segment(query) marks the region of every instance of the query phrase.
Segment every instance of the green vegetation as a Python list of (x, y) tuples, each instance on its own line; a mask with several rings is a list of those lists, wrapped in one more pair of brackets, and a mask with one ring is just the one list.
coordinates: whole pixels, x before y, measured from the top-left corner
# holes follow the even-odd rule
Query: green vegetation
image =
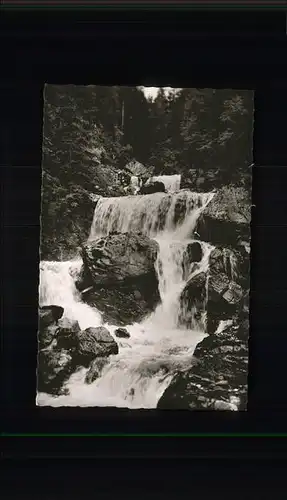
[(126, 166), (132, 160), (137, 160), (155, 175), (181, 173), (184, 186), (202, 190), (208, 190), (226, 185), (245, 186), (251, 179), (248, 167), (252, 162), (252, 129), (253, 97), (252, 92), (246, 91), (199, 89), (183, 89), (176, 95), (166, 96), (162, 88), (154, 101), (146, 99), (142, 91), (136, 87), (66, 86), (47, 85), (45, 89), (44, 105), (42, 211), (41, 259), (60, 259), (71, 258), (76, 254), (78, 245), (87, 238), (92, 220), (94, 204), (90, 195), (116, 196), (125, 195), (124, 186), (128, 184), (130, 172)]

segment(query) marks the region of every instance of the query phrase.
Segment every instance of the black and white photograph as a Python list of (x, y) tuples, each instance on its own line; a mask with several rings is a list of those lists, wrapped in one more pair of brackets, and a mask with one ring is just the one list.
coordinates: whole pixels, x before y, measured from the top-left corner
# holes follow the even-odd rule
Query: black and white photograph
[(111, 407), (132, 409), (247, 410), (250, 267), (251, 190), (252, 186), (254, 95), (253, 90), (231, 89), (79, 85), (47, 85), (44, 89), (39, 298), (38, 349), (36, 406), (69, 407)]

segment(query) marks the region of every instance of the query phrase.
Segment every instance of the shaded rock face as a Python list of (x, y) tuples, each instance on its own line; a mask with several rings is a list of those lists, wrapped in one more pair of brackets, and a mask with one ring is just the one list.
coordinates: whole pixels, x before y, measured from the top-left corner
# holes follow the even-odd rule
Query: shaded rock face
[(249, 241), (250, 237), (251, 205), (251, 201), (248, 192), (242, 188), (224, 187), (217, 191), (213, 198), (203, 211), (197, 222), (196, 230), (201, 240), (209, 242), (216, 245), (231, 246), (236, 246), (239, 240), (242, 239)]
[(91, 327), (85, 330), (78, 335), (78, 344), (75, 355), (75, 359), (78, 364), (84, 366), (88, 366), (94, 358), (99, 357), (106, 357), (114, 354), (118, 354), (118, 345), (105, 327), (99, 327), (95, 328)]
[(117, 328), (115, 331), (115, 333), (116, 337), (121, 338), (130, 338), (130, 335), (126, 328)]
[(249, 255), (244, 259), (241, 253), (236, 250), (231, 250), (222, 248), (216, 248), (211, 252), (209, 264), (208, 294), (207, 307), (207, 314), (208, 322), (207, 329), (208, 333), (214, 332), (218, 327), (220, 320), (231, 319), (241, 309), (244, 296), (246, 292), (249, 292), (249, 273), (245, 273), (249, 267)]
[(77, 289), (81, 292), (84, 292), (85, 290), (93, 285), (93, 282), (91, 274), (88, 267), (83, 265), (82, 266), (75, 280), (75, 285)]
[(158, 282), (153, 272), (151, 274), (143, 277), (131, 283), (115, 285), (112, 287), (101, 287), (93, 288), (84, 295), (84, 300), (91, 305), (97, 308), (101, 313), (104, 321), (112, 324), (125, 325), (140, 321), (153, 311), (160, 300), (158, 289)]
[[(180, 305), (179, 324), (188, 328), (193, 328), (193, 320), (199, 320), (205, 308), (206, 294), (206, 281), (207, 277), (205, 273), (201, 272), (188, 281), (184, 289), (181, 294), (180, 299)], [(197, 316), (194, 318), (195, 310)]]
[(73, 349), (77, 347), (78, 343), (78, 335), (80, 332), (80, 327), (78, 322), (74, 320), (69, 319), (65, 317), (61, 319), (58, 323), (57, 342), (57, 347), (63, 349)]
[(171, 409), (176, 408), (198, 410), (246, 410), (247, 402), (247, 377), (248, 355), (248, 335), (249, 323), (247, 319), (237, 317), (233, 325), (229, 325), (225, 329), (207, 337), (197, 345), (194, 354), (194, 364), (187, 372), (177, 374), (158, 402), (158, 409)]
[(156, 182), (151, 182), (141, 187), (138, 194), (144, 195), (146, 194), (150, 194), (154, 193), (161, 192), (165, 193), (166, 192), (164, 183), (159, 181), (154, 181)]
[(63, 315), (64, 311), (63, 307), (54, 305), (46, 305), (48, 306), (43, 306), (39, 308), (39, 322), (40, 328), (44, 327), (58, 321)]
[(86, 290), (82, 297), (89, 304), (96, 307), (102, 313), (104, 321), (123, 325), (140, 320), (153, 311), (160, 300), (158, 289), (158, 281), (154, 266), (158, 250), (158, 244), (147, 237), (136, 233), (113, 233), (108, 236), (85, 244), (82, 248), (83, 267), (81, 273), (82, 278), (77, 281), (77, 288)]
[[(107, 360), (110, 355), (119, 353), (117, 344), (107, 329), (103, 327), (93, 328), (89, 328), (82, 332), (77, 321), (64, 317), (57, 321), (53, 321), (53, 317), (50, 313), (52, 309), (47, 306), (44, 311), (39, 311), (39, 331), (38, 335), (39, 345), (37, 372), (37, 390), (41, 392), (46, 392), (54, 395), (58, 395), (62, 393), (64, 384), (75, 371), (80, 367), (88, 367), (91, 362), (98, 358)], [(89, 379), (95, 377), (95, 374), (90, 374)]]
[(190, 244), (187, 247), (186, 252), (189, 262), (200, 262), (202, 259), (203, 255), (202, 248), (200, 244), (200, 243), (195, 242)]
[(202, 273), (196, 275), (188, 281), (180, 297), (180, 322), (188, 327), (192, 327), (193, 311), (196, 310), (199, 316), (205, 309), (207, 313), (207, 332), (212, 333), (216, 330), (219, 324), (220, 320), (231, 319), (241, 308), (245, 295), (249, 293), (249, 257), (246, 253), (245, 259), (240, 251), (220, 247), (213, 249), (210, 255), (208, 274)]
[(74, 370), (74, 366), (72, 352), (72, 348), (75, 348), (75, 336), (80, 330), (78, 323), (64, 318), (59, 319), (64, 314), (64, 308), (57, 306), (46, 306), (39, 308), (39, 325), (38, 336), (39, 348), (37, 370), (37, 390), (54, 394), (59, 394), (64, 383), (69, 377)]
[(38, 391), (50, 393), (56, 395), (61, 393), (61, 390), (64, 383), (74, 371), (74, 367), (72, 361), (72, 356), (68, 351), (64, 350), (51, 349), (49, 350), (40, 350), (38, 356), (38, 363), (37, 386)]
[(158, 249), (158, 244), (154, 241), (142, 235), (134, 233), (114, 233), (107, 236), (87, 243), (82, 246), (82, 255), (84, 266), (89, 272), (93, 285), (111, 285), (115, 283), (124, 282), (130, 279), (135, 279), (148, 274), (153, 271)]
[(48, 306), (43, 306), (38, 309), (38, 340), (40, 349), (45, 348), (56, 338), (58, 331), (58, 320), (62, 317), (64, 310), (61, 306), (50, 305)]

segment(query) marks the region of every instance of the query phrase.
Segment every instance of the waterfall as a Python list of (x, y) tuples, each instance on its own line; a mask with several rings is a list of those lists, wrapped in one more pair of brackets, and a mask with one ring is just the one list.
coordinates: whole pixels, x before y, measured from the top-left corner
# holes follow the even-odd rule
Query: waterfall
[(187, 190), (183, 190), (174, 194), (157, 193), (146, 195), (129, 196), (100, 199), (96, 207), (90, 233), (90, 239), (105, 236), (112, 232), (120, 232), (139, 231), (153, 239), (162, 234), (168, 235), (168, 240), (173, 241), (177, 239), (184, 240), (193, 233), (194, 227), (201, 210), (211, 199), (214, 193), (193, 193)]
[(154, 176), (150, 178), (148, 182), (162, 182), (165, 186), (167, 192), (170, 193), (174, 193), (180, 190), (181, 176), (180, 174), (176, 174), (174, 175), (168, 175)]
[(140, 184), (139, 177), (134, 175), (132, 177), (131, 175), (130, 184), (131, 191), (133, 194), (137, 194), (140, 188)]
[[(193, 241), (193, 232), (198, 216), (214, 195), (210, 193), (193, 193), (184, 189), (174, 193), (157, 193), (140, 196), (128, 196), (113, 198), (101, 198), (96, 205), (89, 239), (105, 236), (112, 232), (138, 231), (156, 240), (160, 247), (155, 267), (158, 277), (161, 302), (154, 312), (141, 323), (126, 326), (131, 336), (122, 342), (115, 338), (119, 345), (119, 354), (110, 357), (99, 378), (89, 385), (84, 382), (88, 370), (84, 368), (72, 375), (66, 386), (71, 394), (56, 397), (38, 393), (37, 405), (68, 406), (112, 406), (132, 408), (155, 408), (159, 399), (170, 383), (174, 374), (179, 370), (185, 370), (191, 366), (193, 352), (198, 342), (204, 338), (204, 311), (200, 322), (194, 319), (192, 331), (179, 324), (179, 301), (181, 293), (187, 281), (198, 273), (207, 272), (209, 255), (211, 248), (208, 244), (201, 242), (203, 256), (200, 262), (190, 263), (187, 256), (187, 248)], [(78, 320), (82, 328), (101, 325), (101, 317), (98, 311), (81, 302), (75, 289), (73, 276), (79, 272), (80, 261), (74, 262), (41, 262), (40, 291), (40, 304), (51, 303), (62, 305), (65, 309), (65, 314)], [(117, 325), (106, 325), (113, 336)]]
[(39, 305), (42, 306), (54, 304), (61, 305), (64, 309), (64, 316), (78, 321), (82, 330), (91, 326), (100, 326), (102, 323), (101, 314), (95, 309), (82, 302), (79, 293), (76, 289), (74, 279), (78, 275), (83, 261), (80, 260), (64, 262), (42, 261), (40, 265), (39, 300)]

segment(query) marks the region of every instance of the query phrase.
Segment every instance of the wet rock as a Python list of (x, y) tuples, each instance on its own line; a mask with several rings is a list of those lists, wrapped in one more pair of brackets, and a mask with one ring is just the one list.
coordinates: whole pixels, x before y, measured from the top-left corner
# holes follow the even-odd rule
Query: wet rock
[(39, 308), (39, 325), (40, 329), (50, 325), (57, 322), (63, 315), (64, 312), (64, 308), (60, 306), (54, 305), (47, 305)]
[(240, 252), (220, 247), (211, 251), (209, 262), (209, 276), (207, 292), (207, 305), (208, 333), (213, 333), (219, 325), (220, 320), (232, 318), (241, 308), (244, 294), (248, 289), (249, 285), (248, 275), (244, 276), (245, 265)]
[(38, 319), (38, 340), (40, 349), (45, 348), (50, 345), (52, 341), (56, 338), (59, 330), (58, 325), (59, 318), (63, 315), (64, 310), (61, 306), (50, 305), (48, 306), (44, 306), (39, 308)]
[(117, 328), (115, 331), (115, 335), (119, 338), (130, 338), (130, 335), (126, 328)]
[(82, 299), (92, 306), (96, 306), (103, 316), (104, 321), (123, 325), (143, 319), (146, 315), (152, 312), (160, 300), (158, 289), (158, 281), (154, 266), (158, 250), (158, 243), (139, 233), (113, 233), (108, 236), (86, 244), (82, 248), (83, 265), (90, 277), (93, 288), (86, 289)]
[(49, 349), (40, 350), (38, 355), (37, 378), (37, 390), (40, 392), (45, 392), (56, 395), (59, 394), (65, 381), (69, 378), (73, 370), (72, 357), (67, 351), (63, 350)]
[(86, 290), (92, 286), (93, 286), (93, 281), (88, 267), (83, 265), (82, 266), (78, 275), (76, 279), (75, 280), (75, 285), (79, 292), (84, 293), (85, 293), (85, 289)]
[(159, 181), (154, 181), (156, 182), (151, 182), (141, 187), (138, 194), (143, 195), (156, 193), (161, 192), (165, 193), (166, 191), (164, 183)]
[(98, 202), (102, 197), (101, 195), (93, 193), (89, 193), (90, 198), (91, 200), (94, 204), (95, 206)]
[(73, 349), (77, 347), (78, 341), (78, 337), (77, 337), (80, 332), (80, 327), (78, 321), (74, 320), (65, 317), (58, 321), (57, 344), (58, 348), (69, 349)]
[(186, 250), (186, 254), (190, 263), (193, 262), (200, 262), (203, 256), (202, 248), (200, 243), (196, 242), (193, 242), (188, 245)]
[(225, 186), (216, 192), (214, 196), (202, 213), (197, 222), (196, 231), (200, 235), (200, 239), (217, 245), (230, 246), (236, 246), (239, 240), (249, 241), (250, 237), (251, 205), (250, 193), (243, 188), (237, 188), (230, 186)]
[(57, 329), (58, 336), (46, 348), (39, 350), (37, 371), (38, 373), (38, 391), (59, 395), (63, 389), (63, 385), (74, 372), (81, 367), (86, 367), (97, 358), (100, 358), (99, 362), (91, 365), (90, 371), (87, 375), (87, 381), (93, 381), (103, 364), (103, 358), (107, 359), (112, 354), (118, 354), (118, 345), (105, 327), (89, 328), (81, 332), (77, 321), (65, 318), (63, 318)]
[(104, 367), (108, 362), (108, 358), (106, 357), (100, 357), (93, 360), (87, 373), (85, 379), (86, 384), (90, 384), (100, 377), (103, 369)]
[(247, 402), (248, 351), (248, 321), (241, 322), (237, 318), (232, 325), (227, 326), (223, 331), (219, 331), (207, 337), (197, 345), (194, 354), (196, 361), (190, 369), (182, 373), (177, 374), (158, 402), (158, 408), (165, 409), (220, 410), (246, 410)]
[(242, 309), (245, 300), (245, 307), (248, 311), (249, 297), (249, 276), (247, 272), (249, 268), (249, 255), (244, 259), (238, 250), (229, 249), (221, 247), (218, 247), (212, 250), (209, 260), (209, 268), (207, 274), (203, 273), (198, 274), (189, 279), (180, 297), (180, 324), (190, 327), (195, 327), (194, 321), (206, 310), (207, 318), (207, 332), (211, 333), (215, 332), (221, 320), (231, 319)]
[(58, 327), (55, 323), (51, 325), (47, 326), (44, 328), (39, 329), (38, 334), (38, 339), (39, 347), (40, 349), (45, 348), (46, 348), (52, 343), (54, 339), (56, 339), (58, 331)]
[(174, 214), (173, 221), (175, 225), (181, 224), (184, 220), (186, 213), (186, 199), (183, 197), (178, 197), (174, 209)]
[[(206, 291), (206, 283), (207, 277), (205, 273), (201, 272), (196, 275), (189, 280), (181, 294), (180, 299), (180, 304), (179, 323), (182, 327), (184, 325), (189, 328), (194, 327), (194, 319), (199, 321), (201, 314), (205, 311)], [(197, 317), (194, 317), (196, 313)]]
[(99, 327), (95, 328), (91, 327), (83, 331), (78, 335), (78, 344), (76, 354), (75, 352), (74, 362), (79, 365), (87, 366), (97, 357), (106, 357), (111, 355), (118, 354), (118, 346), (117, 344), (109, 332), (105, 327)]
[(129, 279), (135, 279), (150, 273), (154, 268), (154, 263), (156, 259), (158, 250), (158, 244), (154, 241), (145, 236), (135, 233), (114, 233), (107, 236), (87, 243), (82, 246), (82, 256), (85, 270), (88, 270), (91, 278), (91, 284), (96, 285), (105, 285), (123, 282)]
[(107, 287), (95, 288), (85, 294), (85, 301), (99, 310), (102, 315), (104, 322), (125, 326), (125, 325), (141, 321), (153, 311), (154, 311), (160, 300), (158, 289), (158, 282), (154, 272), (149, 275), (137, 279), (137, 281), (115, 285), (112, 287)]

